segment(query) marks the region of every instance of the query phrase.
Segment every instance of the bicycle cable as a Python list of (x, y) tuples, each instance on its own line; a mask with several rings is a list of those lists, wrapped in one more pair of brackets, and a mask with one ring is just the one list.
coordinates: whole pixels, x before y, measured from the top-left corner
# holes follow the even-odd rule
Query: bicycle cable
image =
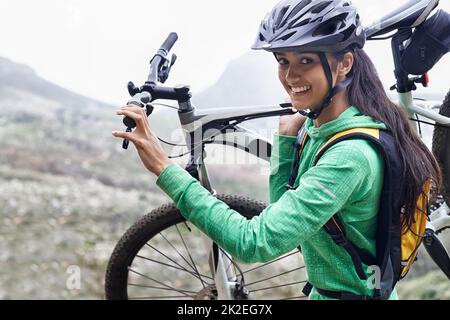
[[(422, 132), (420, 122), (418, 122), (418, 125), (419, 135), (422, 136)], [(414, 115), (416, 116), (416, 120), (419, 121), (419, 118), (417, 113)]]
[[(213, 134), (208, 137), (205, 138), (201, 141), (196, 144), (193, 145), (193, 149), (197, 148), (198, 146), (219, 135), (219, 133), (215, 134)], [(188, 145), (186, 144), (179, 144), (168, 142), (164, 140), (157, 136), (157, 139), (163, 143), (169, 145), (173, 146), (188, 147)], [(227, 129), (242, 122), (242, 121), (235, 120), (234, 122), (230, 123), (222, 128), (220, 130), (222, 134), (222, 131)], [(178, 110), (179, 109), (171, 105), (160, 103), (150, 103), (150, 105), (157, 105), (166, 107)], [(190, 153), (191, 149), (186, 152), (175, 156), (168, 156), (169, 159), (180, 158)], [(245, 121), (256, 119), (259, 117), (254, 116), (256, 117), (250, 117), (244, 120)]]
[[(201, 142), (197, 142), (199, 143), (193, 145), (193, 149), (197, 148), (198, 146), (203, 144), (209, 140), (216, 137), (219, 134), (214, 134), (206, 138), (204, 138)], [(188, 150), (188, 151), (179, 155), (175, 156), (167, 156), (171, 159), (176, 158), (180, 158), (190, 153), (191, 151), (192, 150)], [(232, 123), (231, 123), (222, 128), (221, 131), (224, 130), (225, 130), (239, 123), (241, 123), (237, 121)], [(159, 140), (167, 144), (171, 144), (164, 141), (158, 137)], [(180, 145), (176, 145), (179, 146), (183, 146), (188, 147), (187, 144), (184, 144)], [(248, 119), (246, 120), (250, 120), (252, 119)]]
[[(237, 269), (240, 275), (240, 287), (236, 288), (239, 289), (241, 294), (245, 287), (245, 285), (244, 274), (242, 270), (238, 265), (233, 259), (230, 259), (230, 263), (231, 261), (230, 267), (232, 263), (232, 265)], [(227, 255), (227, 254), (223, 249), (219, 247), (219, 249), (223, 254)], [(227, 269), (228, 271), (228, 268)]]
[(429, 122), (417, 119), (409, 118), (408, 118), (409, 120), (414, 121), (419, 123), (423, 123), (429, 125), (437, 127), (445, 128), (449, 129), (450, 127), (450, 126), (434, 123)]

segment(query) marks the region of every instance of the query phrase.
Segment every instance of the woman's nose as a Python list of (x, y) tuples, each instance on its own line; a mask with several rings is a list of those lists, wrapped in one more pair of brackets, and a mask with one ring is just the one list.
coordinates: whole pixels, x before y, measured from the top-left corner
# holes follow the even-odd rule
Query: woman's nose
[(298, 83), (301, 78), (301, 76), (295, 69), (295, 68), (290, 67), (286, 73), (285, 78), (286, 82), (291, 83), (289, 84), (294, 84)]

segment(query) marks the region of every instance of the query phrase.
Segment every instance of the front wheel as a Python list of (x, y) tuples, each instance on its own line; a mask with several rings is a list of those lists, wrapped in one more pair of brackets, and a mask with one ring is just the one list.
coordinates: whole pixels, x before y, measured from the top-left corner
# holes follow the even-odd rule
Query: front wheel
[[(217, 298), (214, 281), (208, 262), (210, 248), (205, 247), (201, 231), (183, 218), (173, 203), (159, 207), (143, 217), (132, 226), (120, 239), (111, 256), (107, 269), (105, 283), (106, 299), (196, 299), (201, 300)], [(230, 264), (226, 267), (235, 269), (235, 274), (244, 277), (244, 284), (249, 299), (302, 299), (306, 298), (301, 292), (306, 280), (303, 261), (298, 249), (270, 262), (250, 265), (238, 263)], [(266, 206), (265, 203), (240, 196), (221, 195), (217, 197), (226, 203), (229, 207), (248, 219), (261, 213)]]

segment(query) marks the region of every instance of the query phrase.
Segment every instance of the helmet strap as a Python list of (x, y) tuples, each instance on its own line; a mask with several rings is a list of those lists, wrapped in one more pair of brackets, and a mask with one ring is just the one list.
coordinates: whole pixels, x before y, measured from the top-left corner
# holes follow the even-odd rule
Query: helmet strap
[(320, 59), (327, 79), (329, 90), (327, 94), (320, 107), (314, 110), (312, 110), (303, 114), (314, 120), (318, 118), (321, 113), (325, 108), (329, 106), (332, 101), (332, 98), (338, 93), (346, 89), (351, 83), (353, 79), (353, 75), (351, 75), (341, 82), (334, 86), (333, 85), (332, 73), (328, 61), (324, 52), (319, 52), (318, 54)]

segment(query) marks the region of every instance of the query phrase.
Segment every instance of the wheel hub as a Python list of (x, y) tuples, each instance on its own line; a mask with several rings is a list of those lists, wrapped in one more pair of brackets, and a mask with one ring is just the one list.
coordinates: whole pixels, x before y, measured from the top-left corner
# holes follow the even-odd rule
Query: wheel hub
[(217, 300), (217, 290), (215, 285), (211, 285), (206, 287), (201, 290), (194, 296), (194, 300)]

